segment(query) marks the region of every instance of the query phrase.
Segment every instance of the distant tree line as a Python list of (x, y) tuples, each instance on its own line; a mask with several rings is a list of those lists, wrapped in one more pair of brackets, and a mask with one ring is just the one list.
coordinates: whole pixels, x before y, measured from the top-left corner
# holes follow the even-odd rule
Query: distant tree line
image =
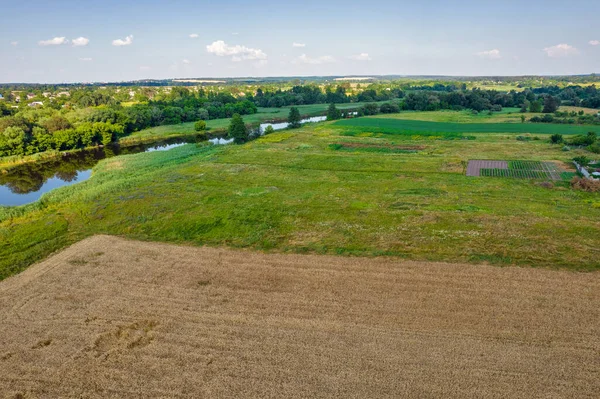
[(305, 86), (295, 86), (288, 90), (279, 89), (272, 91), (264, 91), (261, 88), (257, 89), (256, 94), (250, 98), (257, 106), (275, 108), (290, 106), (331, 103), (339, 104), (343, 103), (381, 101), (385, 101), (401, 97), (405, 94), (399, 89), (382, 88), (379, 90), (369, 88), (364, 90), (357, 94), (348, 94), (347, 88), (341, 85), (334, 87), (328, 86), (323, 90), (317, 86), (307, 85)]

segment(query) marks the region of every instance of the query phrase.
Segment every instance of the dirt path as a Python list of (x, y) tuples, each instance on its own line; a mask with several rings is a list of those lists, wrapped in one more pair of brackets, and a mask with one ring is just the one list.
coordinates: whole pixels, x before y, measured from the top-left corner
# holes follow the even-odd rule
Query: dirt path
[(543, 270), (400, 261), (396, 260), (292, 255), (267, 255), (257, 252), (182, 247), (99, 236), (84, 241), (0, 284), (0, 397), (112, 397), (117, 398), (184, 397), (381, 398), (466, 397), (489, 398), (596, 398), (600, 396), (600, 275)]

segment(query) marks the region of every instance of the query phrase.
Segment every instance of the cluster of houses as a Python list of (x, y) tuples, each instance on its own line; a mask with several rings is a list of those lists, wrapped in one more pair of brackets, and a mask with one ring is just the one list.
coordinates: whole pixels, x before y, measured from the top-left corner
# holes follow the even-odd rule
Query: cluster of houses
[[(34, 99), (38, 97), (38, 95), (31, 93), (26, 93), (18, 91), (12, 91), (11, 94), (15, 100), (16, 103), (19, 103), (23, 101), (29, 101)], [(43, 92), (42, 96), (49, 99), (53, 99), (59, 97), (69, 97), (70, 93), (67, 91), (62, 91), (54, 94), (50, 92)], [(43, 101), (33, 101), (26, 104), (30, 107), (40, 107), (44, 105)], [(0, 100), (4, 101), (6, 98), (0, 93)], [(13, 104), (12, 108), (17, 108), (19, 107)]]

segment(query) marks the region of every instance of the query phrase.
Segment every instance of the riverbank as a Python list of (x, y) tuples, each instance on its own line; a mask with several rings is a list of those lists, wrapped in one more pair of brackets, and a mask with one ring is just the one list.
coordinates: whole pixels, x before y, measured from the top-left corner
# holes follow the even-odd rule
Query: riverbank
[[(102, 145), (98, 146), (87, 147), (70, 150), (62, 151), (53, 150), (26, 156), (17, 156), (0, 158), (0, 173), (8, 173), (14, 168), (28, 164), (42, 162), (46, 162), (56, 160), (66, 156), (72, 155), (88, 151), (106, 148), (106, 146)], [(112, 147), (116, 146), (124, 148), (142, 145), (165, 142), (171, 140), (179, 140), (193, 139), (199, 135), (199, 132), (194, 131), (189, 133), (177, 133), (164, 135), (144, 136), (128, 136), (124, 137), (115, 144), (107, 147)], [(207, 139), (221, 137), (227, 134), (224, 130), (211, 131), (201, 132), (206, 135)]]

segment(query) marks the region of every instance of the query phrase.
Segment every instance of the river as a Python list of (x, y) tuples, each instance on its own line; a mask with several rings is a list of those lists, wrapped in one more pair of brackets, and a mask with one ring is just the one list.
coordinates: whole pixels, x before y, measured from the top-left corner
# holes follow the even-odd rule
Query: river
[(138, 145), (125, 147), (113, 146), (102, 148), (97, 148), (70, 153), (54, 159), (20, 165), (10, 169), (7, 173), (0, 173), (0, 206), (17, 206), (37, 201), (43, 194), (60, 187), (67, 186), (86, 180), (91, 176), (92, 169), (100, 160), (121, 155), (155, 151), (164, 151), (187, 144), (190, 140), (171, 140), (163, 142), (143, 145)]
[[(91, 178), (92, 169), (100, 160), (121, 155), (155, 151), (165, 151), (194, 141), (194, 139), (183, 140), (178, 139), (157, 143), (123, 147), (111, 146), (80, 151), (66, 154), (58, 158), (39, 162), (24, 164), (10, 169), (8, 173), (0, 173), (0, 206), (16, 206), (35, 202), (44, 194), (56, 188), (68, 186)], [(281, 130), (289, 127), (287, 122), (280, 123), (264, 123), (260, 124), (261, 135), (268, 126), (272, 126), (274, 130)], [(317, 116), (301, 120), (300, 124), (309, 123), (326, 121), (326, 116)], [(216, 138), (208, 141), (216, 145), (224, 145), (233, 143), (233, 139)]]

